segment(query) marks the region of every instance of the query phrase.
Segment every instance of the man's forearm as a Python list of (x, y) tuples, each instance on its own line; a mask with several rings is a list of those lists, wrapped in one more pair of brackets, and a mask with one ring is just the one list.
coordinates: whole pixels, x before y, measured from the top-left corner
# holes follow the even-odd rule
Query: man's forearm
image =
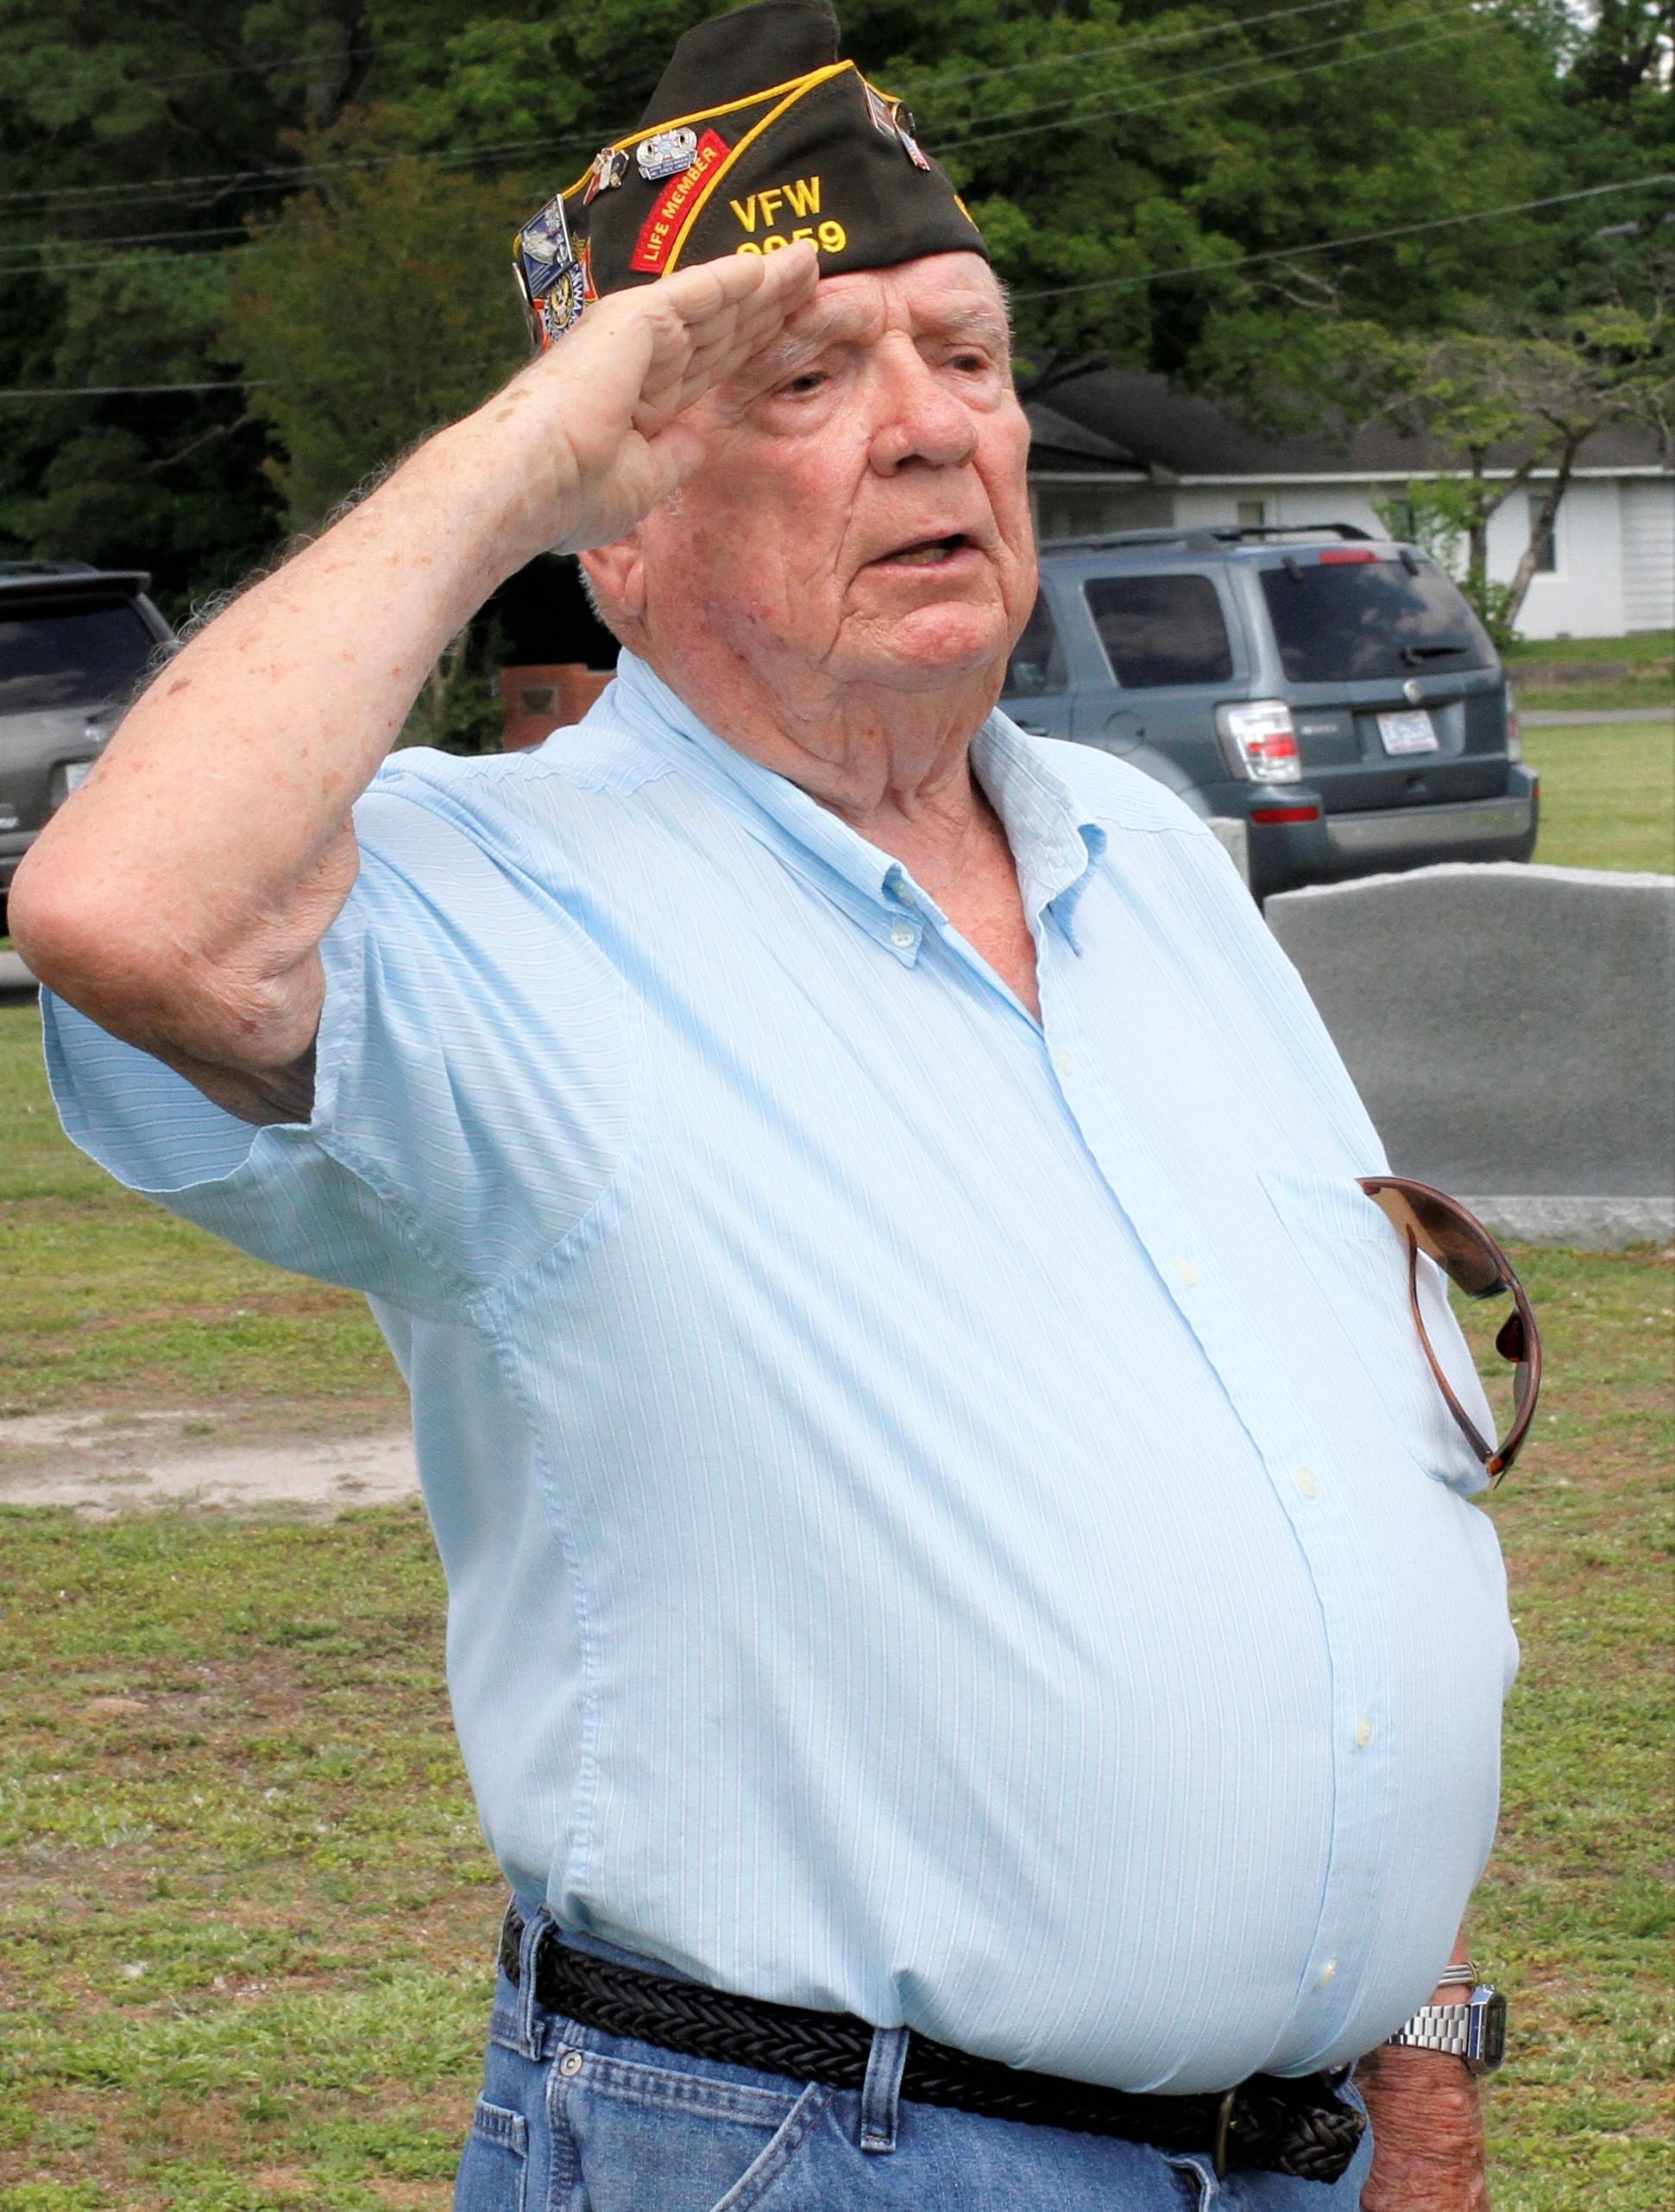
[(495, 478), (480, 467), (483, 432), (473, 419), (437, 436), (319, 540), (239, 599), (180, 652), (130, 711), (93, 776), (47, 826), (19, 876), (15, 915), (22, 944), (51, 980), (119, 1032), (161, 1017), (179, 1046), (214, 1053), (217, 1037), (193, 1037), (194, 1005), (206, 1030), (236, 1018), (227, 1001), (246, 993), (253, 1018), (273, 1026), (263, 1049), (276, 1063), (306, 1052), (318, 1005), (305, 987), (286, 997), (351, 886), (356, 867), (348, 812), (389, 748), (440, 649), (521, 556), (494, 506)]
[[(1357, 2062), (1356, 2081), (1367, 2103), (1375, 2146), (1374, 2163), (1362, 2200), (1363, 2212), (1489, 2212), (1479, 2081), (1459, 2058), (1443, 2052), (1386, 2044)], [(1431, 2003), (1464, 2002), (1468, 1993), (1461, 1985), (1439, 1986)], [(1454, 1947), (1453, 1964), (1464, 1964), (1469, 1955), (1463, 1933)]]
[(706, 263), (595, 304), (576, 331), (473, 414), (428, 442), (379, 489), (293, 562), (248, 593), (188, 645), (137, 703), (91, 775), (36, 841), (9, 893), (14, 934), (39, 974), (104, 1026), (170, 1061), (217, 1096), (224, 1073), (255, 1089), (225, 1101), (261, 1119), (305, 1073), (323, 996), (318, 942), (351, 888), (357, 864), (349, 812), (390, 746), (439, 650), (501, 581), (548, 545), (582, 548), (623, 537), (699, 458), (702, 440), (683, 418), (700, 398), (773, 339), (814, 289), (818, 263), (812, 246), (795, 245), (775, 255)]

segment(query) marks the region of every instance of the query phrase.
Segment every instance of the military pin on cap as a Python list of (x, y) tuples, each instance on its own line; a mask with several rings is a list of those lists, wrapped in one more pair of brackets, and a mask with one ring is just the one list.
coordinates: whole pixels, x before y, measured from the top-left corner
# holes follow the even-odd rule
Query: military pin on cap
[(640, 174), (646, 181), (656, 181), (683, 173), (691, 165), (696, 154), (698, 143), (696, 132), (690, 127), (677, 127), (654, 132), (641, 141), (636, 148), (635, 157)]
[(581, 315), (584, 296), (583, 273), (573, 249), (561, 195), (555, 195), (520, 230), (515, 242), (514, 269), (534, 338), (543, 349), (573, 326)]
[(601, 148), (593, 161), (589, 180), (582, 196), (582, 205), (589, 205), (601, 192), (620, 186), (627, 173), (630, 159), (626, 151), (612, 144)]
[(872, 127), (887, 138), (894, 138), (896, 135), (895, 126), (889, 106), (870, 84), (862, 79), (862, 86)]
[(920, 147), (914, 134), (911, 110), (898, 103), (893, 111), (893, 120), (903, 146), (913, 165), (923, 171), (929, 171), (931, 163)]

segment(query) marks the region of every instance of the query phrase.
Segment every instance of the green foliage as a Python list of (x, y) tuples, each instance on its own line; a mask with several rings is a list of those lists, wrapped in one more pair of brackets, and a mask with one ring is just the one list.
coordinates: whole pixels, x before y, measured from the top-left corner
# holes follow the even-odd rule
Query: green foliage
[[(1473, 327), (1429, 338), (1370, 332), (1363, 336), (1355, 373), (1363, 387), (1382, 391), (1389, 410), (1429, 434), (1454, 463), (1453, 472), (1407, 484), (1405, 498), (1424, 543), (1455, 572), (1498, 645), (1508, 645), (1536, 563), (1538, 533), (1551, 527), (1590, 439), (1613, 423), (1634, 422), (1667, 433), (1675, 400), (1675, 262), (1650, 265), (1644, 303), (1613, 299), (1574, 306), (1541, 328)], [(1487, 537), (1492, 514), (1529, 484), (1532, 532), (1511, 583), (1492, 583), (1488, 576)], [(1396, 504), (1385, 497), (1377, 511), (1393, 518)]]
[(498, 624), (490, 620), (472, 624), (444, 649), (406, 720), (397, 746), (421, 745), (459, 754), (475, 754), (499, 749), (503, 719), (496, 677), (506, 656), (504, 639)]
[[(169, 609), (233, 581), (298, 518), (312, 525), (374, 467), (494, 385), (522, 349), (506, 260), (510, 227), (638, 116), (673, 41), (704, 0), (601, 0), (586, 9), (448, 0), (267, 0), (245, 9), (135, 9), (120, 0), (0, 1), (0, 387), (216, 383), (242, 377), (243, 389), (0, 404), (0, 552), (76, 553), (154, 567)], [(1577, 309), (1645, 311), (1665, 189), (1479, 221), (1481, 209), (1668, 170), (1668, 0), (1605, 0), (1584, 15), (1550, 0), (1351, 0), (1283, 17), (1223, 0), (949, 0), (933, 10), (860, 0), (844, 10), (847, 49), (913, 104), (1016, 290), (1024, 375), (1049, 383), (1091, 360), (1149, 369), (1228, 394), (1275, 423), (1355, 394), (1367, 331), (1409, 343), (1546, 330)], [(1459, 226), (1297, 258), (1297, 249), (1458, 214)]]
[(510, 277), (509, 237), (527, 203), (526, 189), (504, 180), (484, 180), (407, 160), (393, 160), (387, 167), (336, 177), (329, 192), (310, 190), (293, 198), (238, 261), (227, 318), (228, 333), (252, 384), (251, 407), (269, 424), (282, 457), (270, 464), (294, 526), (312, 530), (366, 477), (441, 425), (475, 406), (526, 355), (526, 342)]

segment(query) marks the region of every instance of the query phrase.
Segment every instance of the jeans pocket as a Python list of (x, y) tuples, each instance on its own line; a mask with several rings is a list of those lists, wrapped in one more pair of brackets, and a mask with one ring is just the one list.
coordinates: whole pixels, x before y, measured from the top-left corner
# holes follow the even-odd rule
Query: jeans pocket
[(560, 2061), (553, 2079), (563, 2102), (562, 2124), (572, 2146), (589, 2212), (745, 2212), (764, 2203), (793, 2170), (835, 2094), (825, 2085), (760, 2089), (696, 2063), (658, 2065), (596, 2048), (606, 2039), (595, 2034), (591, 2048), (570, 2050)]
[(710, 2209), (710, 2212), (746, 2212), (746, 2208), (760, 2205), (770, 2191), (785, 2174), (833, 2100), (831, 2089), (811, 2083), (803, 2092), (783, 2122), (746, 2171)]
[(525, 2212), (528, 2152), (528, 2128), (524, 2115), (479, 2095), (456, 2184), (453, 2212)]

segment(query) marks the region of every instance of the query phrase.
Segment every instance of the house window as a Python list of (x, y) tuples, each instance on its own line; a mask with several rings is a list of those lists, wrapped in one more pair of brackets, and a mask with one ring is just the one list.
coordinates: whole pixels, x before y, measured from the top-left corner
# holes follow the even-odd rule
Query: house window
[(1266, 501), (1259, 499), (1238, 500), (1236, 504), (1236, 520), (1240, 527), (1262, 528), (1267, 522)]
[(1554, 573), (1558, 566), (1556, 551), (1556, 517), (1547, 499), (1542, 497), (1531, 500), (1531, 532), (1536, 551), (1535, 573)]

